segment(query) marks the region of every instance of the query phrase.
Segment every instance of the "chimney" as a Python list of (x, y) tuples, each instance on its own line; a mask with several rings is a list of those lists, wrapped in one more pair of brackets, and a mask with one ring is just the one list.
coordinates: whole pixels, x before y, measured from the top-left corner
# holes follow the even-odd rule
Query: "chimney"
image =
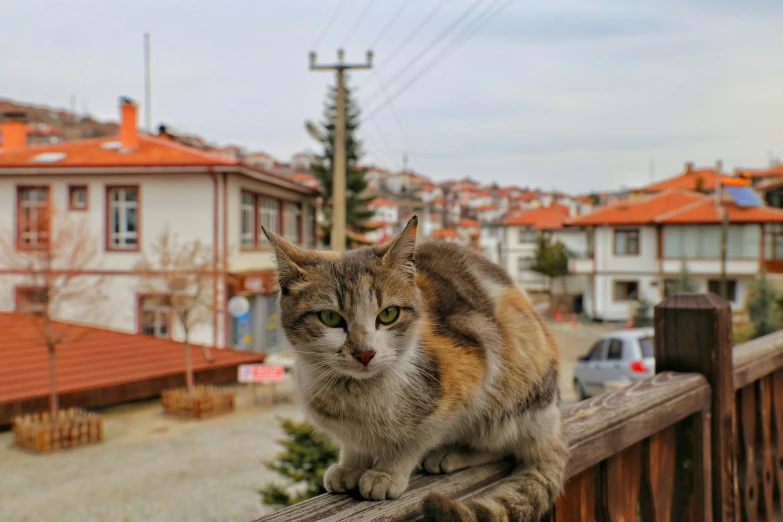
[(138, 148), (139, 143), (137, 125), (137, 107), (135, 102), (129, 98), (125, 97), (120, 97), (120, 108), (121, 116), (119, 136), (122, 150), (128, 151)]
[(685, 172), (688, 173), (692, 172), (693, 171), (694, 163), (692, 162), (686, 162), (685, 165)]
[(723, 169), (723, 167), (722, 160), (718, 159), (715, 164), (715, 170), (717, 173), (721, 173)]
[(26, 112), (7, 112), (3, 114), (2, 123), (0, 126), (0, 134), (2, 137), (2, 148), (8, 150), (8, 149), (23, 148), (27, 146), (27, 116)]

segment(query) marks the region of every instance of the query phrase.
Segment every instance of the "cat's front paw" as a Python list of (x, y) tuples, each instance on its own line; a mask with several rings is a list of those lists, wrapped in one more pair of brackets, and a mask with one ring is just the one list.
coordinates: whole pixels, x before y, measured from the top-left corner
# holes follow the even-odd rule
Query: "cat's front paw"
[(343, 493), (354, 489), (358, 486), (359, 479), (365, 471), (364, 469), (346, 467), (339, 464), (334, 464), (329, 467), (324, 476), (324, 486), (327, 491), (331, 493)]
[(384, 472), (372, 470), (368, 470), (363, 474), (359, 480), (359, 491), (364, 498), (370, 500), (387, 500), (399, 498), (408, 486), (409, 477), (401, 475), (391, 475)]
[(426, 471), (431, 474), (436, 474), (449, 473), (463, 468), (463, 453), (457, 450), (449, 448), (441, 448), (433, 451), (424, 459), (423, 466)]

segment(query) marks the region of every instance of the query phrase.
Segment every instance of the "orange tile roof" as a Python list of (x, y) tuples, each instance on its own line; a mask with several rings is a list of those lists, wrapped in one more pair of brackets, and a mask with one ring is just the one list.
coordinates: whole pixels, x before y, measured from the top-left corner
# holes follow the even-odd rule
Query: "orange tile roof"
[(365, 226), (371, 228), (378, 228), (386, 226), (386, 222), (382, 220), (373, 220), (365, 223)]
[(368, 206), (373, 207), (399, 207), (398, 203), (393, 201), (381, 198), (376, 198), (368, 203)]
[[(240, 161), (231, 159), (183, 145), (166, 138), (149, 136), (139, 133), (139, 147), (129, 152), (119, 150), (119, 137), (109, 137), (61, 142), (57, 144), (36, 145), (6, 151), (0, 150), (0, 168), (13, 167), (27, 167), (48, 168), (82, 166), (179, 166), (238, 165)], [(36, 161), (35, 158), (43, 153), (63, 153), (64, 157), (55, 161)]]
[(549, 230), (562, 228), (564, 223), (569, 217), (570, 211), (569, 207), (554, 201), (549, 207), (541, 207), (520, 213), (512, 214), (503, 223), (508, 226), (533, 226), (539, 230)]
[(374, 243), (365, 236), (366, 235), (361, 234), (348, 230), (346, 232), (346, 236), (356, 242), (361, 244), (370, 245)]
[[(59, 345), (56, 354), (57, 390), (62, 394), (135, 382), (184, 372), (185, 363), (182, 344), (175, 341), (84, 326), (72, 326), (68, 333), (76, 341)], [(41, 343), (34, 317), (9, 313), (0, 313), (0, 330), (5, 333), (0, 339), (0, 404), (49, 395), (48, 358), (45, 346)], [(226, 349), (212, 349), (213, 362), (207, 362), (201, 349), (193, 349), (194, 370), (198, 371), (248, 363), (262, 362), (263, 354)]]
[(314, 176), (310, 174), (304, 173), (298, 173), (294, 175), (290, 178), (297, 182), (304, 183), (317, 183), (318, 179)]
[(446, 204), (446, 199), (443, 197), (441, 196), (434, 199), (433, 199), (432, 203), (435, 204), (441, 205)]
[(480, 223), (478, 221), (471, 219), (467, 218), (463, 218), (459, 221), (458, 226), (464, 228), (471, 228), (480, 227)]
[(496, 205), (488, 204), (490, 205), (482, 205), (474, 208), (475, 211), (479, 212), (490, 211), (494, 211), (499, 209), (500, 208)]
[(616, 225), (649, 224), (653, 223), (656, 217), (664, 213), (681, 208), (686, 205), (711, 196), (706, 196), (700, 193), (684, 190), (667, 190), (660, 193), (633, 200), (620, 200), (610, 204), (596, 208), (593, 212), (565, 222), (570, 225)]
[(648, 185), (640, 189), (643, 192), (659, 192), (671, 189), (681, 189), (694, 191), (699, 188), (699, 179), (701, 179), (701, 189), (707, 191), (711, 191), (715, 190), (718, 179), (729, 178), (731, 177), (724, 175), (711, 168), (703, 168), (705, 169), (688, 170), (679, 175)]
[(438, 239), (455, 238), (459, 239), (459, 236), (454, 230), (450, 229), (440, 229), (432, 232), (432, 237)]
[[(716, 224), (722, 222), (722, 213), (715, 203), (715, 197), (707, 196), (698, 201), (694, 202), (681, 208), (662, 214), (655, 219), (655, 223), (666, 224)], [(733, 203), (724, 202), (722, 206), (728, 211), (728, 218), (731, 223), (783, 223), (783, 210), (770, 207), (740, 207)]]

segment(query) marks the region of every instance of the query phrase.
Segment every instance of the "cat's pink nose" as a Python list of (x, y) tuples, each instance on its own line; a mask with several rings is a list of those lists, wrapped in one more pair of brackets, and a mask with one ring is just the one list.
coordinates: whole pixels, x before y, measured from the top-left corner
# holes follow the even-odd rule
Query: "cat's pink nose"
[(375, 355), (375, 351), (363, 351), (355, 354), (355, 358), (361, 362), (365, 366), (367, 366), (371, 360)]

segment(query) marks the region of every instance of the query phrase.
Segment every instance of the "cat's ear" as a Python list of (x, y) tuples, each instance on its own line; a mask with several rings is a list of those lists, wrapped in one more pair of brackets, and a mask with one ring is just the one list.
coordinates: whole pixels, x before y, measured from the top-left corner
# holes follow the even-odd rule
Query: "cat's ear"
[(274, 249), (277, 268), (278, 285), (285, 294), (288, 288), (291, 284), (305, 279), (305, 273), (300, 266), (300, 262), (304, 259), (305, 255), (303, 251), (298, 247), (277, 234), (261, 226), (262, 231)]
[(413, 215), (400, 234), (378, 253), (382, 255), (383, 263), (390, 267), (401, 269), (410, 274), (411, 276), (415, 274), (415, 262), (414, 258), (416, 235), (417, 235), (418, 219), (417, 215)]

